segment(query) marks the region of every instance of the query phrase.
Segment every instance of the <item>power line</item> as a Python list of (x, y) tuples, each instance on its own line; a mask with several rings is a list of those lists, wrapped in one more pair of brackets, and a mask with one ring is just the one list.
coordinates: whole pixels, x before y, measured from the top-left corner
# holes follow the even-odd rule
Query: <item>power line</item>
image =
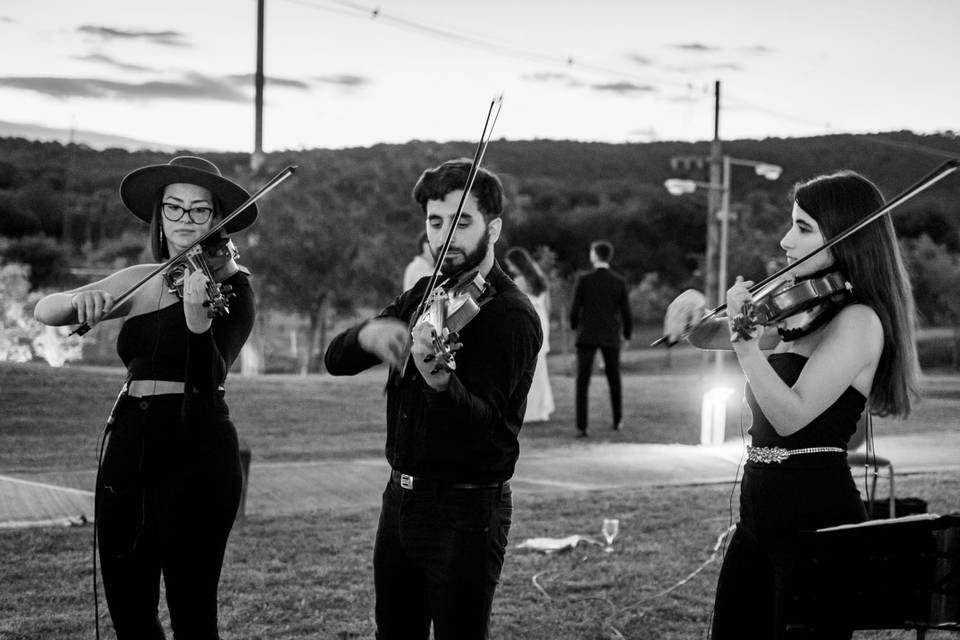
[(367, 7), (348, 0), (286, 0), (290, 2), (318, 10), (331, 12), (358, 18), (372, 19), (388, 23), (403, 29), (423, 33), (459, 44), (465, 45), (516, 58), (521, 58), (530, 61), (601, 73), (649, 85), (665, 85), (686, 90), (692, 90), (696, 83), (663, 79), (655, 80), (629, 72), (582, 61), (570, 55), (548, 54), (518, 47), (509, 43), (493, 40), (488, 38), (385, 13), (377, 7)]
[(867, 135), (863, 139), (881, 145), (913, 151), (920, 153), (936, 156), (947, 159), (956, 158), (960, 157), (960, 151), (952, 152), (920, 144), (892, 140), (884, 137), (872, 135)]
[(734, 98), (727, 101), (730, 106), (743, 108), (773, 116), (788, 121), (818, 127), (823, 127), (825, 131), (830, 129), (828, 122), (814, 120), (776, 110), (749, 102), (741, 99)]
[[(514, 58), (589, 72), (598, 73), (630, 81), (653, 88), (664, 86), (680, 89), (701, 99), (703, 95), (701, 82), (671, 80), (660, 78), (656, 80), (633, 73), (580, 60), (570, 55), (549, 54), (522, 48), (509, 43), (412, 19), (386, 13), (378, 7), (367, 6), (350, 0), (286, 0), (292, 3), (314, 9), (351, 17), (376, 20), (406, 30), (420, 33), (455, 43)], [(781, 120), (829, 130), (829, 123), (802, 117), (734, 98), (728, 101), (733, 106), (767, 114)]]

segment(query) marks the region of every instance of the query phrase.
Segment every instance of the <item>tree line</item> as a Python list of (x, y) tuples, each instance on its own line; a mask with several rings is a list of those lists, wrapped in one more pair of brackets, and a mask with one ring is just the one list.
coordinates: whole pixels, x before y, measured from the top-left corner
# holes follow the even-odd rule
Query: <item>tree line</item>
[[(299, 164), (298, 174), (264, 199), (258, 224), (236, 238), (242, 262), (254, 272), (261, 308), (301, 315), (309, 323), (307, 354), (317, 355), (324, 341), (323, 331), (333, 321), (379, 305), (397, 295), (403, 268), (415, 252), (415, 239), (423, 228), (423, 216), (409, 192), (422, 171), (447, 159), (472, 156), (472, 142), (415, 142), (336, 150), (319, 149), (270, 153), (260, 173), (251, 173), (246, 153), (204, 153), (229, 177), (254, 190), (287, 164)], [(665, 304), (684, 287), (702, 285), (706, 232), (706, 197), (700, 192), (681, 197), (669, 196), (662, 184), (669, 177), (707, 178), (706, 168), (694, 162), (675, 172), (670, 159), (706, 157), (709, 143), (662, 142), (639, 144), (612, 144), (546, 140), (518, 141), (494, 140), (487, 151), (485, 166), (502, 176), (507, 193), (506, 225), (500, 251), (514, 244), (531, 250), (550, 274), (557, 317), (577, 271), (588, 267), (587, 252), (591, 240), (608, 238), (615, 246), (614, 267), (631, 282), (631, 303), (639, 323), (659, 323)], [(122, 176), (138, 166), (169, 161), (170, 154), (147, 151), (134, 152), (0, 138), (0, 258), (31, 265), (31, 285), (37, 289), (74, 284), (92, 274), (147, 260), (145, 226), (124, 210), (116, 193)], [(791, 186), (800, 180), (843, 168), (858, 170), (876, 182), (888, 199), (950, 155), (960, 156), (960, 138), (951, 132), (923, 135), (906, 132), (724, 142), (724, 154), (782, 165), (781, 179), (770, 182), (741, 167), (731, 179), (730, 274), (759, 280), (782, 253), (777, 244), (789, 221)], [(949, 178), (892, 213), (913, 276), (922, 323), (938, 325), (960, 325), (960, 206), (960, 180)]]

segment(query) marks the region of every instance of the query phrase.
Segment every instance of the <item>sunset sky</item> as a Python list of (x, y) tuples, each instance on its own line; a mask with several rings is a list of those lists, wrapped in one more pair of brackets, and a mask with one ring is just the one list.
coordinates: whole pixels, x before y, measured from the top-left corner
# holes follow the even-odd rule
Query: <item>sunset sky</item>
[[(506, 94), (496, 136), (512, 139), (544, 138), (625, 142), (710, 139), (713, 131), (713, 81), (722, 81), (721, 137), (728, 139), (910, 129), (921, 133), (960, 128), (957, 62), (960, 57), (960, 3), (952, 0), (857, 0), (648, 2), (644, 0), (489, 0), (469, 3), (456, 0), (266, 0), (266, 99), (264, 141), (265, 149), (359, 146), (416, 139), (467, 140), (477, 137), (491, 96)], [(2, 121), (98, 131), (188, 148), (248, 151), (253, 147), (256, 0), (225, 0), (146, 2), (139, 0), (4, 0), (0, 5), (0, 117)]]

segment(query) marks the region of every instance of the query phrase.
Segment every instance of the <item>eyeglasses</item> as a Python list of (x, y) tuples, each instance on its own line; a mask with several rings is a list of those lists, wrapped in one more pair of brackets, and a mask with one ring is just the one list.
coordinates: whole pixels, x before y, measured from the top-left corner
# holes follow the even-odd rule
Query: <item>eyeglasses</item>
[(172, 222), (177, 222), (181, 220), (185, 213), (193, 224), (203, 224), (207, 222), (213, 213), (213, 208), (206, 206), (199, 206), (191, 208), (185, 208), (174, 203), (162, 203), (162, 209), (164, 217)]

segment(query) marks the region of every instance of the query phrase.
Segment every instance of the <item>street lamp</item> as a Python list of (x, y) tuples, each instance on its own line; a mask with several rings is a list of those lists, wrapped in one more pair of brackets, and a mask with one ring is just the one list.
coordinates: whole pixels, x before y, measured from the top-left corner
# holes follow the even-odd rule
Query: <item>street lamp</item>
[[(769, 163), (735, 158), (725, 155), (722, 159), (722, 186), (717, 186), (710, 183), (686, 179), (671, 178), (665, 181), (664, 186), (671, 195), (677, 196), (692, 193), (698, 188), (719, 190), (722, 200), (721, 207), (717, 214), (721, 224), (720, 229), (717, 289), (717, 301), (720, 305), (725, 298), (727, 283), (727, 269), (731, 182), (731, 169), (733, 165), (753, 167), (756, 174), (770, 180), (775, 180), (779, 178), (783, 170), (781, 166)], [(705, 265), (706, 269), (710, 269), (710, 265)]]
[(671, 195), (678, 196), (693, 193), (698, 187), (703, 188), (713, 188), (709, 183), (685, 179), (669, 179), (664, 182), (665, 187)]
[[(723, 158), (723, 185), (721, 189), (722, 201), (721, 209), (719, 213), (720, 221), (720, 245), (718, 271), (717, 297), (718, 304), (722, 304), (726, 294), (727, 282), (729, 222), (730, 215), (731, 169), (733, 165), (753, 167), (756, 174), (768, 180), (775, 180), (779, 178), (782, 172), (782, 167), (774, 164), (756, 161), (734, 158), (725, 154)], [(722, 356), (718, 356), (717, 367), (721, 368)]]

